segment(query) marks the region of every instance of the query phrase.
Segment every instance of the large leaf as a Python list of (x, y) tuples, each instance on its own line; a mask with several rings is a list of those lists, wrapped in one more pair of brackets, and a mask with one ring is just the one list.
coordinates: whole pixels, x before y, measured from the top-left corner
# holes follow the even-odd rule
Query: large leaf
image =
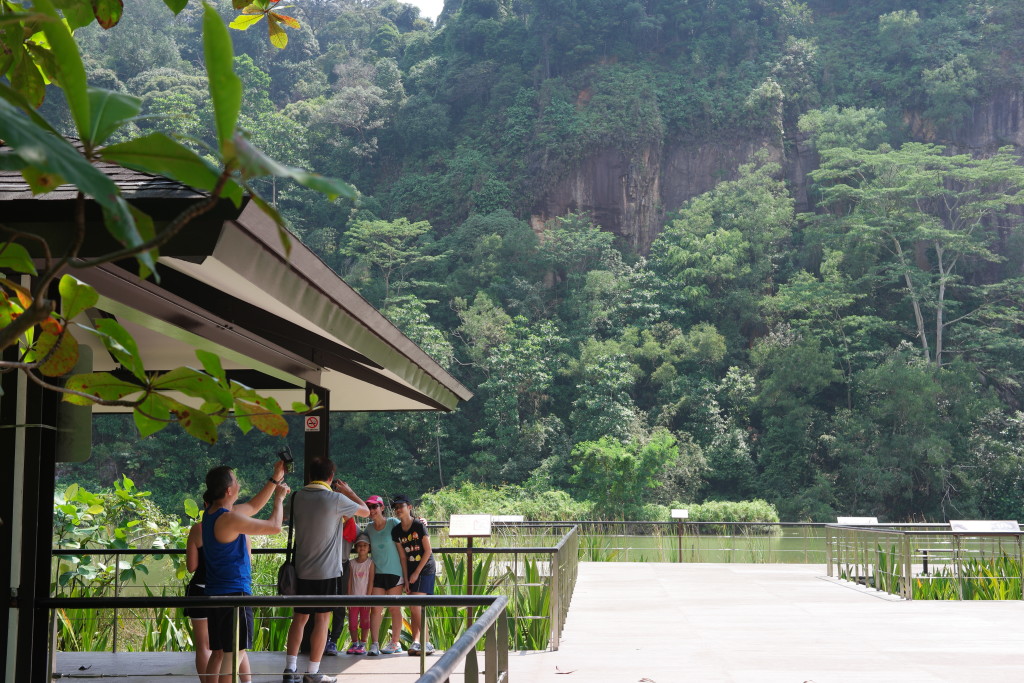
[(175, 15), (179, 14), (188, 4), (188, 0), (163, 0), (164, 4), (169, 8), (170, 8)]
[(105, 29), (109, 29), (116, 25), (120, 20), (123, 10), (123, 0), (91, 0), (94, 13), (99, 24)]
[[(63, 334), (59, 334), (55, 340), (56, 346), (51, 352), (50, 348), (45, 348), (45, 353), (39, 352), (39, 358), (45, 358), (44, 362), (40, 364), (39, 370), (44, 376), (57, 377), (67, 374), (73, 371), (78, 361), (79, 355), (78, 342), (71, 334), (64, 331)], [(49, 333), (44, 331), (36, 347), (41, 347), (48, 339)]]
[[(64, 386), (68, 389), (88, 394), (100, 400), (119, 400), (128, 396), (144, 391), (144, 387), (134, 383), (122, 380), (107, 372), (87, 373), (75, 375), (68, 379)], [(91, 405), (92, 401), (83, 397), (70, 394), (64, 394), (63, 401), (77, 405)]]
[(240, 78), (233, 71), (233, 52), (230, 34), (221, 17), (211, 5), (204, 4), (203, 33), (204, 55), (208, 77), (209, 90), (214, 110), (214, 115), (218, 139), (222, 153), (226, 154), (235, 130), (242, 103), (242, 84)]
[(64, 92), (66, 100), (80, 138), (84, 139), (90, 129), (90, 106), (88, 97), (86, 73), (75, 41), (68, 26), (59, 16), (51, 0), (34, 0), (34, 8), (54, 19), (42, 23), (42, 29), (56, 58), (56, 75), (59, 84)]
[(216, 354), (200, 349), (196, 351), (196, 355), (202, 364), (205, 372), (222, 382), (226, 382), (226, 375), (222, 365), (221, 360)]
[(288, 432), (288, 424), (281, 415), (256, 404), (239, 401), (236, 405), (236, 411), (239, 405), (244, 413), (244, 415), (253, 426), (260, 431), (273, 436), (287, 436)]
[(230, 410), (234, 404), (234, 399), (230, 391), (221, 385), (211, 376), (187, 367), (180, 367), (158, 376), (152, 380), (151, 385), (153, 389), (161, 391), (178, 391), (192, 397), (202, 398), (207, 401), (215, 402), (225, 409)]
[(33, 166), (27, 166), (21, 169), (21, 175), (29, 185), (33, 195), (45, 194), (54, 190), (65, 183), (62, 177), (56, 174), (45, 172)]
[[(37, 124), (36, 119), (29, 120), (5, 97), (0, 102), (0, 138), (13, 148), (24, 161), (42, 171), (58, 175), (95, 199), (99, 204), (116, 212), (121, 211), (127, 213), (127, 207), (120, 207), (118, 189), (108, 176), (98, 170), (90, 163), (67, 141), (48, 132)], [(0, 96), (4, 95), (2, 83), (0, 85)]]
[(130, 119), (138, 115), (141, 110), (142, 102), (141, 98), (96, 87), (88, 87), (91, 116), (91, 125), (86, 140), (95, 145), (101, 145), (115, 132)]
[(286, 32), (274, 14), (271, 13), (267, 15), (269, 40), (271, 44), (280, 49), (284, 49), (287, 45), (288, 41), (288, 37)]
[(71, 29), (74, 30), (91, 24), (95, 19), (95, 15), (92, 7), (89, 2), (81, 0), (54, 0), (55, 6), (61, 10)]
[(4, 100), (14, 107), (21, 110), (39, 128), (59, 138), (60, 134), (44, 119), (38, 114), (32, 104), (19, 92), (6, 84), (0, 82), (0, 99)]
[[(103, 205), (103, 213), (106, 227), (110, 234), (122, 244), (127, 247), (138, 247), (145, 241), (135, 220), (135, 212), (121, 196), (117, 196), (109, 205)], [(139, 253), (136, 257), (142, 265), (150, 271), (155, 271), (155, 258), (152, 250)], [(149, 234), (153, 233), (152, 221), (149, 221)]]
[(41, 105), (45, 96), (45, 85), (43, 77), (26, 49), (22, 48), (15, 56), (16, 63), (10, 73), (11, 86), (19, 92), (23, 94), (35, 108)]
[[(219, 172), (214, 166), (193, 151), (166, 135), (158, 132), (122, 143), (111, 145), (103, 149), (100, 154), (102, 159), (132, 169), (168, 177), (199, 190), (211, 191), (215, 188), (219, 178)], [(236, 206), (240, 205), (243, 195), (243, 189), (233, 181), (229, 180), (224, 186), (221, 194), (234, 202)]]
[(146, 398), (133, 412), (133, 419), (142, 439), (167, 427), (171, 423), (170, 412), (174, 402), (156, 393), (151, 393)]
[(83, 311), (96, 305), (98, 301), (98, 294), (94, 288), (81, 282), (72, 276), (64, 274), (59, 283), (59, 290), (61, 297), (61, 313), (66, 320), (70, 320)]
[(145, 370), (137, 345), (133, 337), (115, 319), (106, 318), (96, 321), (96, 330), (107, 349), (121, 365), (142, 382), (147, 382)]
[(217, 433), (216, 426), (211, 418), (200, 410), (194, 409), (179, 402), (171, 400), (172, 410), (175, 414), (180, 425), (188, 434), (213, 445), (217, 440)]
[(249, 178), (270, 175), (291, 179), (309, 188), (325, 194), (332, 200), (340, 196), (353, 201), (356, 197), (356, 192), (353, 186), (340, 180), (323, 176), (297, 168), (284, 165), (270, 158), (241, 135), (235, 135), (233, 142), (238, 156), (239, 166), (244, 177)]
[(29, 253), (23, 246), (15, 242), (0, 243), (0, 268), (6, 268), (21, 273), (27, 273), (35, 276), (37, 272)]
[(263, 12), (255, 15), (249, 14), (243, 14), (236, 17), (229, 25), (230, 28), (242, 31), (246, 30), (263, 19), (264, 15)]

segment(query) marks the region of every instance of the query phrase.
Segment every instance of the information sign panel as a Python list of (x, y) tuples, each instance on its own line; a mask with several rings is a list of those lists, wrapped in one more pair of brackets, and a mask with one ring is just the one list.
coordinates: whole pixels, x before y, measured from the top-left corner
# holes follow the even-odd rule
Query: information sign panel
[(449, 525), (449, 537), (487, 537), (491, 536), (491, 516), (484, 514), (482, 515), (451, 515)]
[(1016, 520), (950, 520), (951, 531), (970, 532), (1020, 532), (1020, 526)]
[(525, 521), (525, 517), (522, 515), (491, 515), (491, 523), (516, 523)]
[(671, 517), (674, 519), (688, 519), (688, 509), (671, 509)]
[(877, 517), (837, 517), (837, 524), (850, 526), (863, 525), (877, 525), (878, 523)]

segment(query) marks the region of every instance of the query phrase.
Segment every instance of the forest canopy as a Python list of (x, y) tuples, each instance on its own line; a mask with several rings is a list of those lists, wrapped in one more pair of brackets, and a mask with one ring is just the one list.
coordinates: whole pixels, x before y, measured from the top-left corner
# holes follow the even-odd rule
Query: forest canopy
[[(283, 162), (351, 182), (360, 190), (356, 200), (330, 200), (285, 179), (253, 181), (306, 244), (476, 394), (454, 414), (352, 414), (332, 416), (332, 456), (357, 492), (419, 495), (448, 486), (514, 486), (535, 496), (560, 491), (607, 517), (631, 517), (650, 505), (764, 498), (787, 520), (829, 521), (838, 514), (935, 521), (956, 517), (1020, 518), (1024, 513), (1023, 168), (1012, 139), (979, 139), (968, 129), (979, 107), (1009, 93), (1020, 99), (1024, 73), (1024, 5), (1016, 0), (715, 0), (449, 0), (436, 25), (394, 0), (296, 0), (285, 49), (269, 44), (265, 27), (232, 33), (245, 94), (239, 124)], [(117, 28), (78, 30), (90, 83), (143, 98), (137, 131), (171, 133), (200, 151), (214, 139), (199, 36), (202, 6), (192, 2), (175, 18), (161, 0), (133, 0)], [(660, 212), (665, 216), (649, 249), (637, 250), (584, 209), (538, 219), (547, 191), (574, 169), (608, 149), (637, 160), (648, 146), (748, 140), (753, 154), (722, 172), (716, 185)], [(97, 418), (93, 459), (60, 475), (94, 490), (126, 474), (168, 511), (198, 493), (206, 467), (227, 462), (255, 482), (276, 447), (266, 436), (232, 434), (211, 447), (169, 430), (139, 441), (117, 417)], [(57, 92), (42, 104), (49, 120), (71, 122)], [(229, 19), (231, 2), (212, 3)]]

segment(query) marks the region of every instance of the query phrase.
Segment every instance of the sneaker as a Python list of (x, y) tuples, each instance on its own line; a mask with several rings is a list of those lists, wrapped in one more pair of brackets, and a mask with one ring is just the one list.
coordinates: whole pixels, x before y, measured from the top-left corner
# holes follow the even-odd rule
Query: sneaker
[(337, 646), (335, 642), (328, 640), (325, 647), (323, 654), (325, 656), (338, 656), (338, 651)]
[(385, 647), (380, 650), (381, 654), (399, 654), (403, 651), (402, 647), (400, 643), (391, 642)]
[(369, 657), (370, 656), (376, 656), (380, 655), (380, 651), (376, 642), (370, 646), (370, 647), (367, 653)]
[(413, 641), (407, 652), (408, 652), (409, 656), (419, 656), (421, 649), (419, 641)]
[(363, 643), (359, 642), (360, 643), (356, 643), (354, 652), (351, 654), (358, 655), (362, 655), (366, 654), (366, 650)]
[(346, 654), (351, 655), (357, 654), (356, 650), (357, 650), (359, 644), (358, 641), (353, 641), (350, 646), (346, 651)]
[(302, 683), (337, 683), (337, 678), (323, 673), (306, 673), (302, 679)]
[(302, 677), (296, 673), (295, 669), (291, 668), (286, 668), (283, 673), (283, 683), (302, 683)]
[(425, 650), (426, 648), (426, 655), (429, 656), (433, 654), (435, 650), (434, 646), (428, 641), (427, 640)]

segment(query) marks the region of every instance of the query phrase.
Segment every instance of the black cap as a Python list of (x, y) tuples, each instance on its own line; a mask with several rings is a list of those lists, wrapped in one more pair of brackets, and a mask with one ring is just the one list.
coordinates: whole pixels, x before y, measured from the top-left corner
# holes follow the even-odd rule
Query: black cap
[(403, 503), (411, 506), (411, 501), (405, 494), (401, 494), (394, 497), (392, 501), (392, 506), (398, 505)]

